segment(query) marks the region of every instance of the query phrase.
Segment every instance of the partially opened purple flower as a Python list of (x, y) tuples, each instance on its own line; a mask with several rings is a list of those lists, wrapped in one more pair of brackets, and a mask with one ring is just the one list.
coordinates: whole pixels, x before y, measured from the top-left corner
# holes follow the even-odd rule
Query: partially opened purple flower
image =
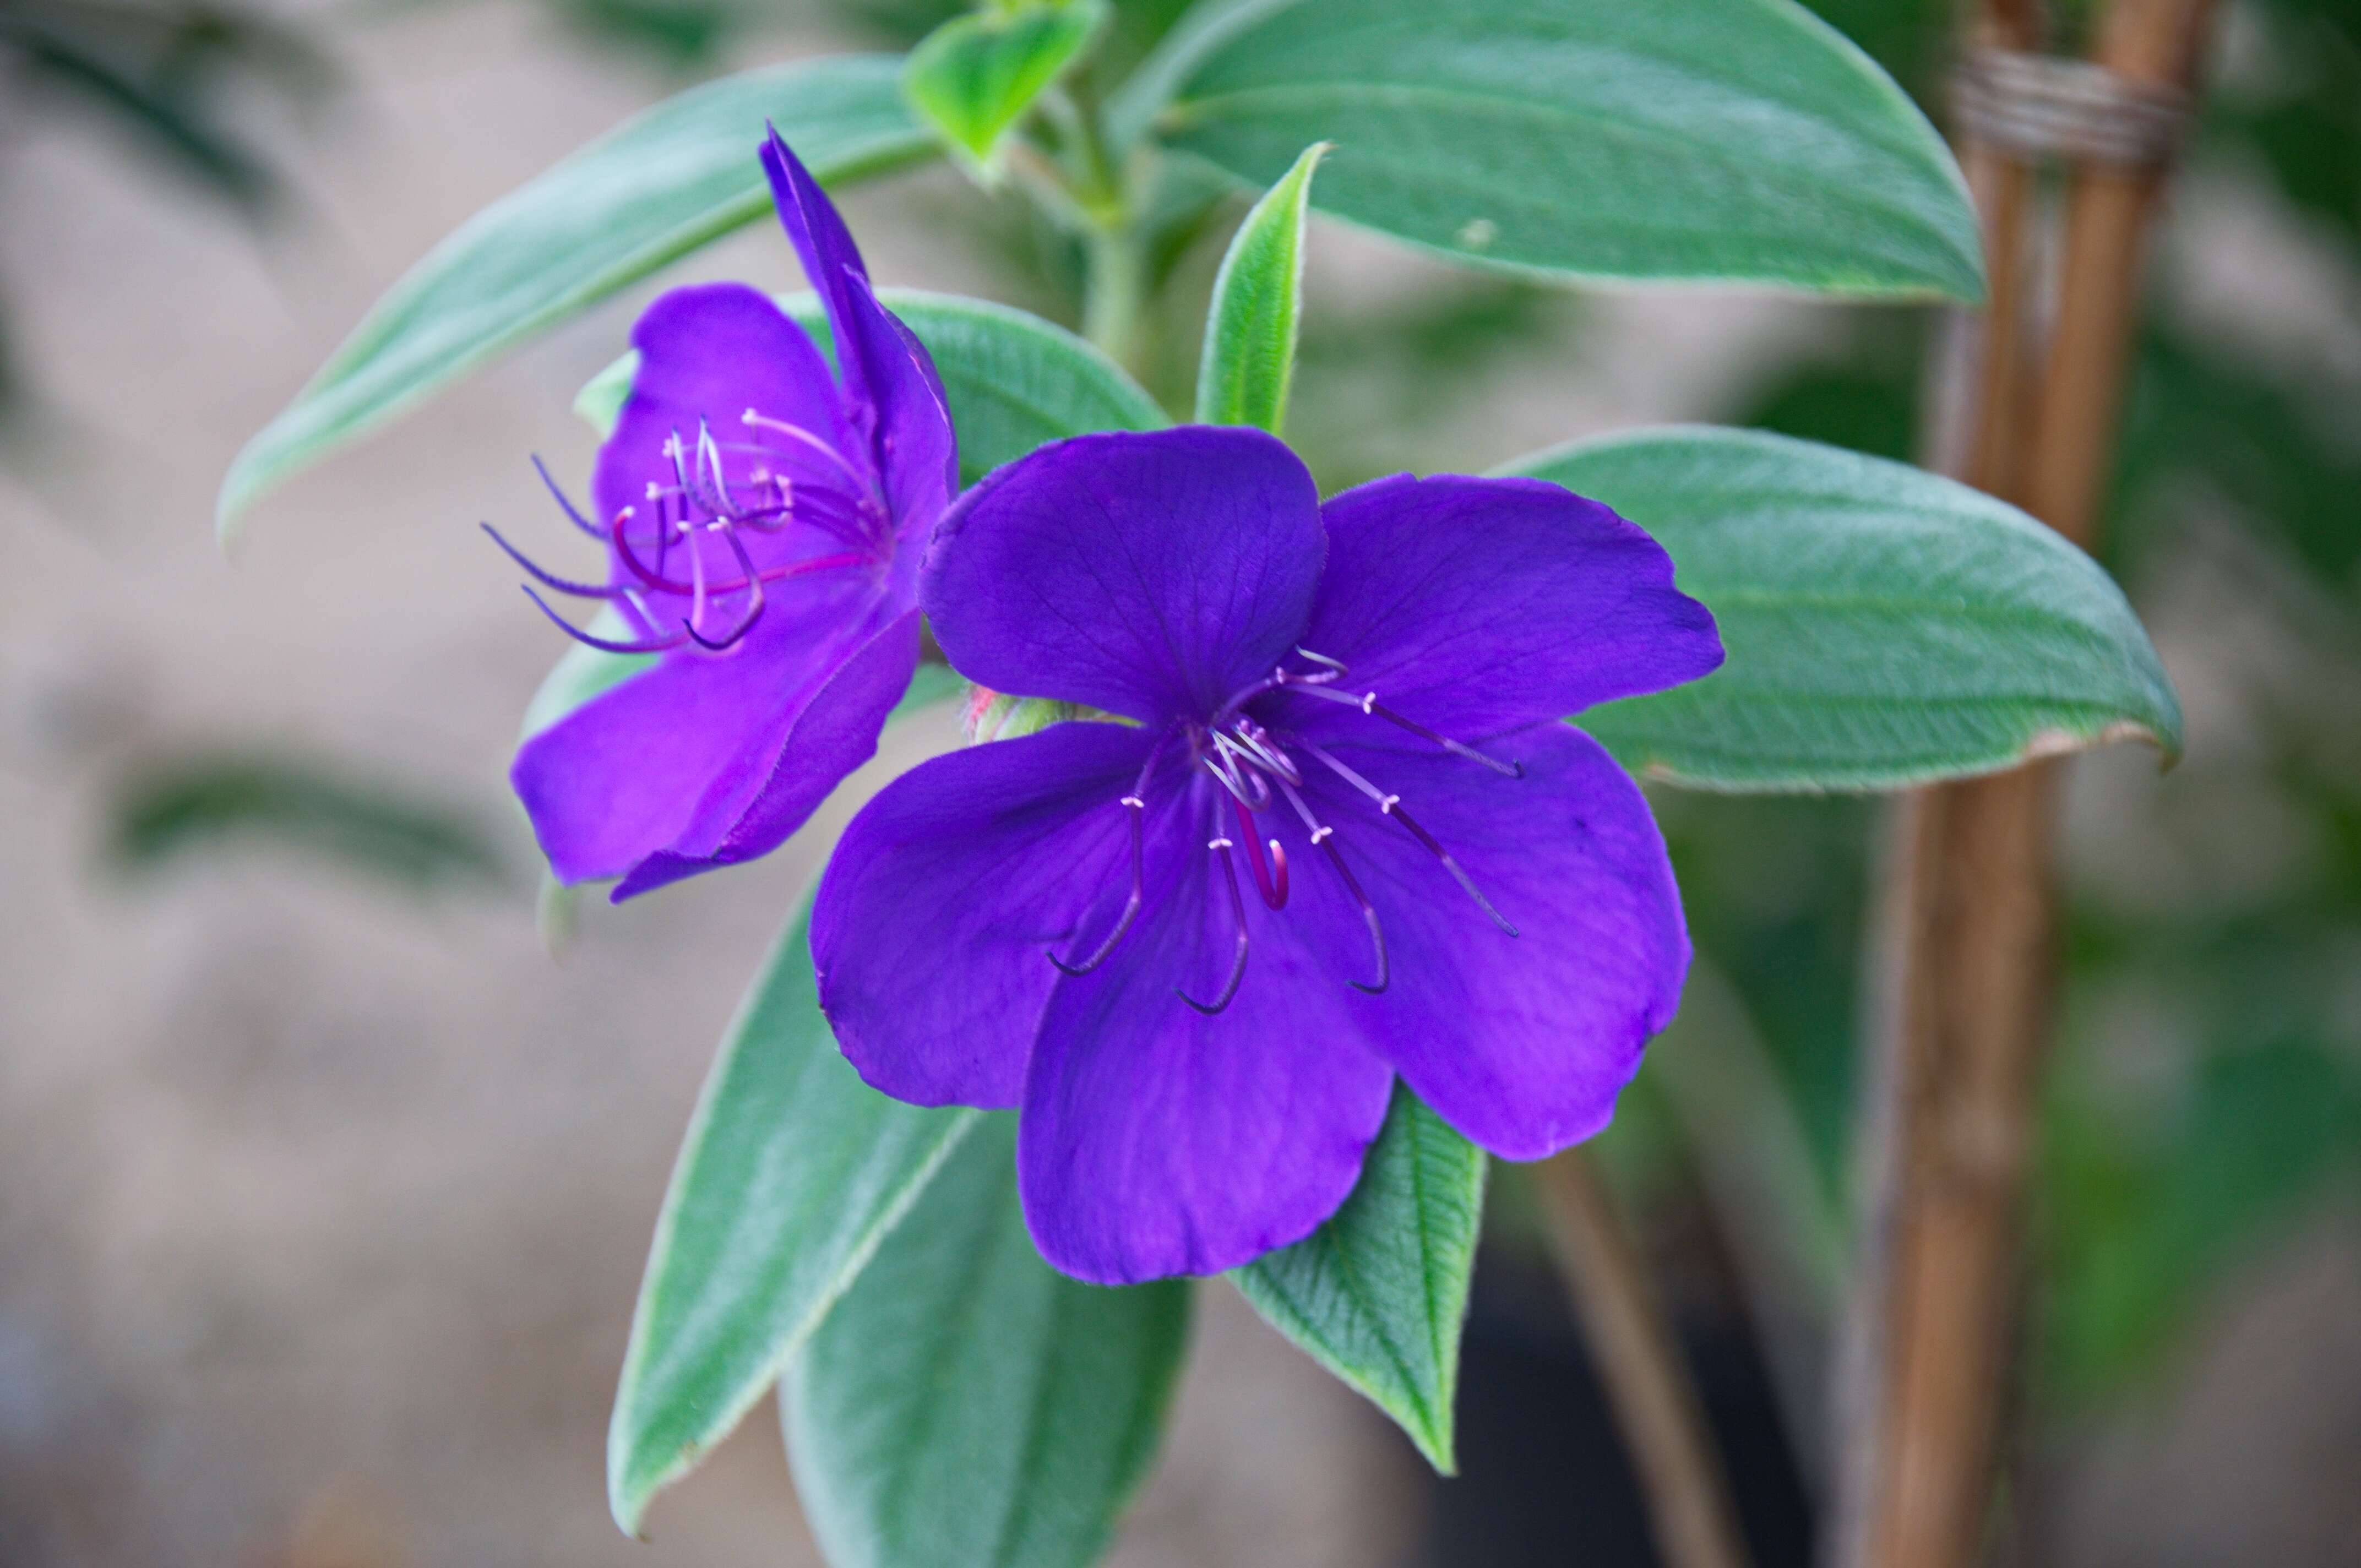
[(1599, 505), (1538, 480), (1392, 477), (1320, 502), (1307, 470), (1278, 440), (1246, 430), (1198, 428), (1072, 439), (998, 471), (952, 509), (929, 551), (921, 597), (952, 664), (993, 690), (1083, 703), (1133, 722), (1072, 722), (938, 758), (887, 786), (854, 820), (822, 880), (812, 933), (822, 1003), (847, 1055), (871, 1084), (906, 1102), (1021, 1108), (1020, 1187), (1035, 1240), (1052, 1264), (1102, 1283), (1226, 1269), (1308, 1234), (1349, 1194), (1399, 1075), (1455, 1128), (1499, 1156), (1537, 1158), (1596, 1132), (1675, 1003), (1691, 952), (1662, 839), (1637, 788), (1594, 740), (1558, 720), (1600, 701), (1666, 688), (1715, 669), (1722, 653), (1708, 611), (1673, 587), (1671, 561), (1643, 532)]
[(564, 883), (620, 877), (616, 900), (775, 849), (873, 749), (883, 719), (906, 689), (920, 646), (916, 586), (921, 547), (956, 488), (956, 448), (939, 382), (925, 349), (875, 299), (855, 244), (816, 182), (774, 133), (761, 152), (781, 219), (831, 325), (840, 373), (835, 377), (806, 333), (756, 290), (730, 283), (683, 287), (655, 300), (632, 333), (642, 363), (592, 479), (593, 518), (566, 510), (609, 552), (604, 582), (569, 582), (510, 552), (544, 587), (612, 605), (630, 632), (624, 639), (595, 637), (550, 614), (578, 640), (610, 651), (661, 652), (660, 661), (526, 741), (511, 775), (554, 872)]

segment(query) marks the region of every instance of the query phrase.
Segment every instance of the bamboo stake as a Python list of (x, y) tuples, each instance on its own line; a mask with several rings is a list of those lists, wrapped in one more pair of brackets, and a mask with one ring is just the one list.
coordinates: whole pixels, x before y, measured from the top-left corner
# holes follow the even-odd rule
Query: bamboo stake
[[(2022, 1191), (2053, 984), (2055, 906), (2051, 880), (2056, 764), (1925, 790), (1905, 805), (1883, 903), (1893, 974), (1879, 979), (1882, 1046), (1872, 1123), (1873, 1206), (1848, 1342), (1839, 1419), (1849, 1435), (1831, 1560), (1846, 1568), (1965, 1568), (1982, 1556), (2016, 1313)], [(1997, 278), (1972, 394), (1956, 401), (1975, 410), (1961, 477), (2009, 497), (2087, 547), (2110, 466), (2136, 307), (2139, 262), (2163, 177), (2161, 168), (2080, 170), (2070, 201), (2056, 330), (2037, 392), (2011, 356), (2024, 338), (2023, 190), (1991, 177), (1980, 187)], [(2192, 82), (2211, 0), (2113, 0), (2096, 60), (2133, 82), (2183, 87)], [(2024, 20), (2021, 6), (1989, 1), (1983, 27), (2003, 33)], [(1995, 150), (1969, 148), (1970, 165), (1989, 165)]]
[(1703, 1410), (1645, 1269), (1587, 1153), (1575, 1146), (1531, 1168), (1554, 1251), (1564, 1273), (1592, 1356), (1642, 1484), (1657, 1548), (1668, 1568), (1745, 1568), (1748, 1561), (1724, 1474)]

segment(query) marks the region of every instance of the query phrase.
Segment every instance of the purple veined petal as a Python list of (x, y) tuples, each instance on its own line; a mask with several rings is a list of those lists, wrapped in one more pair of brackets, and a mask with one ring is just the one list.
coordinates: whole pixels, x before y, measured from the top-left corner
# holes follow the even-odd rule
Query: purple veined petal
[[(806, 333), (759, 291), (740, 283), (714, 283), (671, 290), (653, 302), (635, 323), (631, 340), (642, 357), (613, 433), (601, 448), (591, 491), (598, 525), (605, 529), (624, 506), (644, 508), (647, 486), (672, 484), (673, 467), (664, 449), (675, 432), (694, 443), (701, 420), (722, 440), (744, 440), (743, 416), (748, 408), (813, 432), (824, 442), (845, 447), (850, 442), (828, 365)], [(816, 453), (807, 467), (823, 464)]]
[(906, 1102), (1005, 1108), (1017, 1104), (1040, 1012), (1059, 974), (1048, 955), (1065, 951), (1088, 908), (1123, 896), (1130, 879), (1129, 816), (1121, 800), (1131, 793), (1155, 739), (1141, 729), (1073, 721), (1024, 738), (968, 748), (922, 764), (889, 784), (852, 819), (820, 880), (811, 929), (820, 1002), (846, 1056), (871, 1085)]
[[(1368, 1047), (1348, 1002), (1361, 999), (1302, 942), (1299, 925), (1249, 896), (1232, 900), (1207, 839), (1213, 801), (1201, 780), (1189, 810), (1165, 813), (1148, 844), (1148, 903), (1132, 932), (1100, 969), (1059, 981), (1044, 1012), (1025, 1088), (1019, 1135), (1019, 1185), (1029, 1227), (1043, 1257), (1071, 1276), (1106, 1285), (1223, 1271), (1303, 1238), (1334, 1213), (1350, 1192), (1388, 1109), (1393, 1073)], [(1208, 1017), (1175, 994), (1176, 987), (1207, 1002), (1224, 992), (1233, 970), (1241, 908), (1250, 938), (1246, 966), (1225, 1009)]]
[(864, 635), (838, 644), (838, 655), (816, 682), (782, 690), (756, 731), (770, 743), (752, 746), (728, 759), (672, 843), (647, 857), (627, 874), (610, 895), (617, 903), (708, 870), (757, 859), (775, 849), (806, 822), (842, 779), (873, 757), (884, 722), (907, 689), (919, 654), (918, 613), (912, 609), (878, 625), (856, 626)]
[[(555, 876), (567, 883), (623, 876), (658, 851), (678, 848), (694, 828), (709, 839), (717, 798), (726, 781), (760, 780), (778, 755), (805, 705), (829, 678), (875, 612), (876, 586), (848, 577), (776, 603), (734, 652), (721, 658), (679, 651), (596, 698), (522, 744), (511, 770), (511, 779)], [(755, 791), (744, 786), (735, 798), (749, 801)]]
[(919, 593), (948, 657), (966, 675), (997, 691), (1075, 701), (1156, 724), (1180, 714), (1202, 718), (1248, 683), (1263, 678), (1302, 636), (1325, 551), (1314, 485), (1303, 465), (1277, 439), (1252, 430), (1191, 426), (1153, 433), (1087, 435), (1048, 445), (985, 477), (947, 512), (928, 551)]
[[(1330, 563), (1301, 646), (1347, 666), (1332, 689), (1357, 696), (1373, 691), (1387, 707), (1464, 740), (1576, 713), (1603, 701), (1664, 689), (1708, 674), (1723, 655), (1711, 616), (1701, 604), (1675, 589), (1673, 563), (1653, 538), (1604, 506), (1538, 479), (1401, 477), (1371, 482), (1331, 499), (1323, 508)], [(1312, 721), (1310, 701), (1290, 705), (1323, 730), (1334, 729), (1334, 715)]]
[[(1352, 998), (1352, 1015), (1367, 1039), (1445, 1121), (1479, 1146), (1508, 1159), (1538, 1159), (1598, 1132), (1641, 1061), (1644, 1045), (1675, 1014), (1692, 953), (1662, 836), (1639, 789), (1597, 742), (1569, 725), (1551, 722), (1503, 736), (1492, 748), (1523, 763), (1523, 777), (1506, 778), (1402, 737), (1327, 746), (1332, 754), (1390, 795), (1456, 862), (1518, 935), (1509, 936), (1400, 821), (1315, 759), (1305, 762), (1306, 793), (1378, 908), (1394, 964), (1385, 995)], [(1332, 975), (1356, 975), (1369, 959), (1357, 913), (1314, 874), (1303, 875), (1303, 929)]]
[(770, 129), (760, 155), (782, 225), (796, 250), (807, 280), (818, 294), (835, 338), (843, 388), (850, 406), (869, 407), (875, 393), (861, 338), (846, 330), (855, 318), (851, 279), (867, 282), (865, 262), (841, 218), (818, 182), (776, 131)]
[(896, 564), (908, 591), (914, 592), (917, 570), (929, 534), (959, 489), (957, 443), (942, 384), (928, 353), (905, 324), (878, 302), (864, 275), (849, 274), (845, 292), (846, 320), (838, 325), (838, 342), (857, 339), (877, 411), (874, 458), (890, 513), (895, 521), (902, 559)]

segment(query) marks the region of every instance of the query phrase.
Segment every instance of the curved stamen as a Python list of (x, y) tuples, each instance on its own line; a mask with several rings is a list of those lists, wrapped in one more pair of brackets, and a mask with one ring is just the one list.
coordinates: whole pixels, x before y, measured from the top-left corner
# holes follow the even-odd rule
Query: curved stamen
[(1340, 678), (1347, 672), (1347, 666), (1342, 662), (1298, 645), (1294, 651), (1299, 656), (1327, 667), (1323, 671), (1306, 675), (1287, 675), (1283, 677), (1291, 683), (1301, 685), (1324, 685)]
[[(1233, 797), (1232, 805), (1247, 848), (1247, 861), (1259, 895), (1268, 908), (1277, 912), (1284, 907), (1289, 898), (1288, 861), (1283, 848), (1276, 839), (1265, 839), (1259, 836), (1244, 802)], [(1268, 865), (1264, 859), (1264, 849), (1267, 844), (1269, 858)]]
[(1301, 784), (1301, 773), (1292, 761), (1258, 724), (1247, 719), (1239, 721), (1235, 729), (1235, 740), (1220, 735), (1214, 736), (1217, 745), (1225, 743), (1258, 766), (1291, 784)]
[[(759, 467), (750, 477), (752, 483), (792, 487), (797, 494), (830, 499), (842, 507), (854, 510), (872, 504), (864, 499), (865, 489), (849, 492), (812, 479), (771, 471), (766, 467)], [(799, 457), (801, 454), (761, 442), (722, 440), (717, 436), (715, 444), (720, 452), (774, 459)], [(850, 474), (850, 468), (835, 453), (821, 448), (837, 470)]]
[(585, 533), (595, 539), (603, 539), (603, 533), (582, 514), (554, 479), (545, 466), (535, 455), (531, 460), (544, 486), (571, 521)]
[(629, 591), (621, 587), (595, 585), (562, 578), (539, 566), (509, 542), (488, 521), (478, 525), (519, 566), (544, 586), (554, 590), (578, 598), (617, 599), (624, 598)]
[(732, 631), (718, 641), (707, 640), (692, 620), (684, 623), (693, 641), (711, 652), (724, 652), (739, 643), (750, 632), (763, 612), (766, 601), (762, 576), (734, 529), (723, 524), (721, 531), (727, 543), (740, 564), (749, 596), (749, 602), (741, 620)]
[(1471, 760), (1506, 776), (1521, 778), (1525, 774), (1521, 762), (1499, 761), (1465, 744), (1444, 736), (1378, 703), (1374, 689), (1356, 697), (1348, 693), (1329, 690), (1290, 679), (1286, 683), (1288, 689), (1301, 691), (1304, 695), (1352, 706), (1367, 715), (1386, 720), (1455, 754)]
[(1144, 828), (1145, 796), (1151, 775), (1176, 730), (1168, 729), (1153, 744), (1137, 775), (1133, 791), (1122, 799), (1122, 805), (1131, 811), (1130, 834), (1131, 887), (1125, 907), (1115, 927), (1096, 951), (1078, 964), (1069, 964), (1052, 952), (1046, 954), (1060, 970), (1072, 977), (1087, 973), (1104, 962), (1135, 921), (1142, 904), (1144, 893)]
[(530, 586), (521, 585), (522, 589), (551, 621), (577, 641), (604, 652), (625, 654), (663, 652), (681, 646), (687, 641), (684, 635), (676, 633), (664, 637), (626, 641), (604, 639), (577, 628), (556, 614)]
[(662, 505), (659, 501), (657, 539), (659, 550), (659, 568), (651, 568), (642, 562), (626, 538), (626, 525), (635, 517), (632, 509), (625, 508), (616, 514), (610, 528), (610, 538), (614, 548), (628, 568), (646, 585), (660, 591), (679, 595), (694, 592), (693, 585), (678, 583), (661, 575), (661, 553), (672, 529), (664, 521)]
[(1266, 808), (1270, 801), (1268, 786), (1257, 771), (1239, 766), (1237, 748), (1224, 744), (1224, 738), (1217, 733), (1212, 737), (1214, 743), (1214, 751), (1201, 758), (1202, 763), (1232, 797), (1250, 810), (1259, 811)]
[(1244, 903), (1239, 891), (1230, 840), (1217, 832), (1207, 846), (1220, 856), (1237, 932), (1233, 967), (1222, 992), (1213, 1003), (1201, 1003), (1179, 987), (1175, 987), (1175, 994), (1199, 1013), (1210, 1016), (1220, 1014), (1230, 1004), (1240, 988), (1247, 961), (1249, 944)]
[(1499, 929), (1511, 938), (1520, 936), (1518, 928), (1498, 911), (1467, 873), (1431, 834), (1402, 808), (1397, 796), (1386, 813), (1402, 824), (1431, 854), (1434, 856)]
[(1374, 983), (1348, 981), (1355, 988), (1371, 995), (1383, 994), (1389, 982), (1389, 965), (1382, 927), (1377, 910), (1342, 858), (1333, 835), (1322, 841), (1330, 861), (1360, 909), (1371, 937), (1378, 968), (1378, 977)]
[[(609, 538), (627, 567), (647, 586), (662, 592), (686, 596), (695, 594), (695, 583), (680, 583), (648, 566), (631, 546), (622, 530), (635, 516), (628, 507), (618, 514)], [(763, 569), (752, 576), (763, 583), (774, 582), (815, 572), (864, 564), (872, 558), (868, 552), (855, 550), (812, 557)], [(749, 577), (741, 576), (724, 583), (708, 585), (707, 591), (714, 596), (739, 591), (751, 586)], [(658, 537), (668, 537), (671, 531), (667, 527)]]
[(1293, 784), (1283, 780), (1279, 787), (1307, 828), (1312, 843), (1323, 850), (1360, 909), (1371, 936), (1378, 963), (1378, 980), (1373, 983), (1349, 981), (1357, 989), (1373, 995), (1383, 992), (1389, 981), (1389, 969), (1381, 925), (1376, 908), (1345, 862), (1335, 844), (1334, 828), (1321, 823)]
[(751, 429), (767, 430), (800, 442), (829, 461), (853, 482), (859, 491), (866, 497), (872, 490), (871, 481), (835, 446), (809, 430), (788, 422), (763, 416), (751, 406), (741, 415), (742, 422)]
[(693, 525), (685, 522), (680, 525), (680, 532), (686, 543), (690, 560), (692, 590), (690, 608), (686, 622), (691, 636), (696, 637), (707, 606), (708, 591), (697, 532)]
[(1046, 956), (1063, 973), (1073, 978), (1087, 974), (1104, 963), (1133, 925), (1142, 906), (1144, 893), (1144, 800), (1137, 794), (1124, 797), (1121, 804), (1131, 813), (1129, 825), (1131, 881), (1128, 894), (1116, 924), (1094, 951), (1078, 962), (1070, 962), (1050, 952)]
[(1476, 905), (1492, 918), (1492, 923), (1513, 937), (1519, 932), (1492, 903), (1450, 854), (1410, 813), (1402, 809), (1402, 795), (1392, 795), (1366, 779), (1320, 744), (1299, 738), (1296, 741), (1327, 766), (1327, 770), (1377, 803), (1377, 809), (1410, 829), (1410, 836), (1426, 847), (1427, 855), (1433, 855), (1476, 902)]
[(1294, 742), (1376, 803), (1382, 814), (1398, 819), (1432, 855), (1435, 857), (1499, 928), (1512, 938), (1520, 935), (1517, 927), (1504, 917), (1477, 886), (1467, 873), (1439, 842), (1402, 807), (1400, 795), (1386, 792), (1316, 743), (1298, 738)]

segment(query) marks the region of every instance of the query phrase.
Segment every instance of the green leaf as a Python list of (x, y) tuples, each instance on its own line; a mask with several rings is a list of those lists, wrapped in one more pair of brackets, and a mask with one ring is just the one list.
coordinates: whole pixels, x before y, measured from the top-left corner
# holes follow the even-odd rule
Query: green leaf
[(939, 133), (953, 150), (989, 172), (997, 169), (1003, 137), (1090, 45), (1107, 15), (1104, 0), (1070, 0), (1060, 3), (1032, 3), (956, 16), (934, 30), (909, 55), (903, 72), (903, 91), (915, 112)]
[(1439, 1473), (1454, 1473), (1453, 1421), (1460, 1340), (1482, 1211), (1487, 1158), (1403, 1086), (1398, 1086), (1385, 1126), (1370, 1150), (1360, 1180), (1338, 1213), (1307, 1239), (1231, 1273), (1231, 1279), (1265, 1319), (1338, 1377), (1373, 1401), (1400, 1425)]
[(1207, 320), (1197, 387), (1196, 420), (1199, 423), (1254, 426), (1278, 434), (1282, 430), (1300, 333), (1306, 208), (1313, 173), (1332, 144), (1319, 143), (1305, 149), (1282, 179), (1257, 201), (1232, 240), (1218, 273)]
[(924, 154), (932, 142), (910, 117), (898, 93), (899, 60), (884, 56), (841, 56), (749, 71), (693, 89), (638, 115), (476, 215), (401, 279), (293, 402), (245, 446), (224, 480), (216, 521), (225, 539), (247, 507), (289, 477), (423, 401), (475, 366), (770, 209), (756, 154), (768, 119), (822, 180), (842, 181)]
[(653, 1494), (693, 1466), (772, 1386), (974, 1122), (977, 1112), (906, 1106), (867, 1087), (841, 1055), (817, 1003), (806, 903), (765, 962), (723, 1043), (684, 1143), (657, 1225), (609, 1433), (609, 1501), (619, 1526), (634, 1534)]
[(1632, 770), (1699, 787), (1743, 791), (1881, 790), (1987, 772), (2124, 738), (2145, 738), (2177, 756), (2182, 729), (2179, 704), (2147, 636), (2118, 587), (2088, 555), (2016, 509), (1921, 469), (1765, 433), (1677, 426), (1581, 444), (1517, 461), (1508, 471), (1541, 477), (1607, 503), (1653, 533), (1675, 558), (1680, 586), (1713, 610), (1729, 658), (1716, 674), (1669, 692), (1602, 705), (1579, 720)]
[(1853, 295), (1982, 297), (1979, 235), (1963, 181), (1943, 143), (1902, 91), (1853, 45), (1790, 0), (1235, 0), (1176, 30), (1109, 109), (1119, 138), (1151, 131), (1257, 187), (1270, 185), (1309, 143), (1328, 138), (1340, 148), (1316, 196), (1320, 209), (1467, 262), (1572, 278), (1744, 281)]
[[(1151, 397), (1106, 356), (1061, 327), (1017, 309), (985, 301), (890, 287), (879, 297), (927, 345), (944, 384), (959, 443), (962, 481), (968, 483), (1050, 441), (1095, 431), (1159, 429), (1169, 422)], [(575, 406), (595, 426), (609, 431), (638, 365), (635, 351), (616, 361), (584, 388)], [(828, 324), (815, 295), (807, 291), (781, 297), (779, 303), (827, 349), (832, 347)]]
[(210, 751), (148, 762), (120, 784), (107, 808), (108, 860), (124, 872), (150, 874), (225, 843), (264, 843), (308, 853), (379, 881), (421, 891), (453, 885), (499, 886), (511, 883), (511, 864), (471, 811), (301, 756)]
[(1148, 1469), (1158, 1445), (1186, 1336), (1191, 1288), (1180, 1279), (1115, 1289), (1086, 1285), (1057, 1273), (1040, 1259), (1023, 1223), (1015, 1177), (1016, 1116), (998, 1113), (976, 1127), (796, 1359), (782, 1400), (787, 1445), (804, 1509), (832, 1568), (1087, 1568), (1104, 1551), (1118, 1515)]

